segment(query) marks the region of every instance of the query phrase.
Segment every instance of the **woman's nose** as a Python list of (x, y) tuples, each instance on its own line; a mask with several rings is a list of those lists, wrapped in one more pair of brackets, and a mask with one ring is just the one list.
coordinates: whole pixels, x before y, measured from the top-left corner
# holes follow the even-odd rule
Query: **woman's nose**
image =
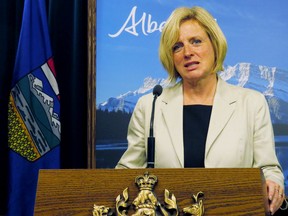
[(186, 45), (184, 48), (184, 56), (185, 58), (189, 58), (189, 57), (193, 56), (194, 52), (192, 48), (192, 47)]

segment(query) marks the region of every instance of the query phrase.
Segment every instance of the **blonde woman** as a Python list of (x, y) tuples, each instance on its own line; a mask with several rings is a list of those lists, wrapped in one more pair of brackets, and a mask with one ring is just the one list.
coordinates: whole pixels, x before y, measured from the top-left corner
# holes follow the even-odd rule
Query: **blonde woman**
[[(156, 138), (155, 149), (155, 168), (203, 167), (212, 168), (247, 168), (258, 167), (262, 169), (265, 176), (270, 203), (269, 209), (273, 215), (284, 201), (284, 177), (275, 153), (274, 135), (267, 102), (262, 94), (253, 90), (231, 85), (222, 80), (216, 73), (222, 70), (227, 49), (227, 45), (225, 37), (214, 18), (205, 9), (198, 7), (191, 8), (179, 8), (172, 12), (163, 29), (159, 49), (160, 60), (167, 71), (171, 83), (176, 83), (171, 87), (165, 88), (156, 102), (154, 125), (154, 134)], [(146, 149), (150, 126), (151, 106), (153, 98), (153, 94), (148, 94), (139, 99), (131, 118), (128, 130), (128, 148), (115, 168), (145, 168), (147, 164)]]

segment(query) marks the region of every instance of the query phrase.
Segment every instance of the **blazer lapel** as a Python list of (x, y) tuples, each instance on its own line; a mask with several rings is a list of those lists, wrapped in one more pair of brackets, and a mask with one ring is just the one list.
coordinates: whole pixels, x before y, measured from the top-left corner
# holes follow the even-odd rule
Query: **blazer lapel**
[[(172, 143), (179, 160), (179, 162), (184, 168), (184, 157), (183, 150), (184, 152), (183, 133), (183, 96), (182, 81), (173, 87), (169, 89), (168, 88), (166, 93), (163, 92), (163, 97), (162, 101), (161, 110), (163, 115), (164, 121), (171, 137)], [(219, 77), (218, 76), (218, 81), (216, 93), (214, 100), (212, 112), (209, 127), (206, 143), (206, 156), (207, 156), (211, 147), (214, 143), (217, 137), (221, 132), (231, 117), (235, 109), (235, 104), (237, 96), (230, 86)]]
[(210, 149), (217, 137), (221, 132), (231, 117), (235, 109), (236, 96), (233, 92), (233, 91), (229, 86), (228, 84), (223, 81), (220, 77), (218, 77), (218, 81), (217, 88), (214, 100), (209, 127), (208, 132), (206, 143), (206, 157), (208, 154)]
[(163, 103), (161, 107), (163, 115), (164, 121), (171, 137), (172, 143), (179, 160), (179, 162), (182, 166), (183, 167), (184, 166), (183, 141), (183, 101), (182, 86), (181, 82), (169, 89), (167, 89), (167, 94), (163, 95), (162, 103)]

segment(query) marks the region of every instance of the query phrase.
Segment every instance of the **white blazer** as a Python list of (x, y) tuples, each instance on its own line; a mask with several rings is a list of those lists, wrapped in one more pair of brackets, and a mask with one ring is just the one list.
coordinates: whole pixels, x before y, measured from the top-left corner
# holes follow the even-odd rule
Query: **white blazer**
[[(207, 136), (205, 154), (205, 167), (210, 168), (248, 168), (257, 167), (262, 168), (265, 178), (273, 181), (284, 187), (284, 177), (275, 153), (274, 137), (268, 105), (264, 96), (260, 93), (253, 90), (231, 85), (227, 83), (218, 77), (217, 89), (214, 99), (210, 122)], [(181, 82), (172, 87), (164, 89), (162, 94), (158, 98), (155, 105), (154, 131), (155, 143), (155, 168), (180, 168), (184, 166), (183, 125), (183, 93), (182, 82)], [(119, 161), (116, 168), (145, 168), (147, 163), (146, 159), (147, 141), (149, 134), (153, 95), (147, 94), (139, 99), (133, 113), (129, 124), (128, 133), (128, 148)]]

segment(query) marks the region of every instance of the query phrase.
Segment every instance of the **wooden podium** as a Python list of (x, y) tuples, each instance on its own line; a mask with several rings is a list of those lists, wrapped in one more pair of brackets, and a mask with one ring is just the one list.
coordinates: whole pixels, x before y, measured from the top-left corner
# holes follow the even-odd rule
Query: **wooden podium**
[(191, 197), (199, 192), (203, 192), (204, 196), (202, 199), (205, 211), (204, 215), (234, 215), (232, 216), (241, 215), (265, 215), (265, 206), (267, 206), (264, 197), (266, 196), (263, 184), (262, 173), (260, 169), (248, 168), (234, 169), (226, 168), (181, 169), (87, 169), (73, 170), (69, 169), (51, 170), (40, 170), (39, 175), (35, 206), (35, 216), (56, 215), (87, 215), (93, 216), (93, 211), (94, 205), (110, 207), (115, 210), (115, 202), (117, 197), (123, 196), (126, 187), (129, 197), (128, 203), (131, 205), (128, 212), (128, 215), (135, 213), (132, 203), (139, 193), (139, 189), (135, 183), (135, 178), (147, 172), (151, 175), (155, 175), (158, 178), (153, 191), (160, 203), (164, 203), (164, 191), (168, 191), (175, 196), (179, 211), (179, 215), (183, 215), (182, 209), (191, 205), (192, 201)]

